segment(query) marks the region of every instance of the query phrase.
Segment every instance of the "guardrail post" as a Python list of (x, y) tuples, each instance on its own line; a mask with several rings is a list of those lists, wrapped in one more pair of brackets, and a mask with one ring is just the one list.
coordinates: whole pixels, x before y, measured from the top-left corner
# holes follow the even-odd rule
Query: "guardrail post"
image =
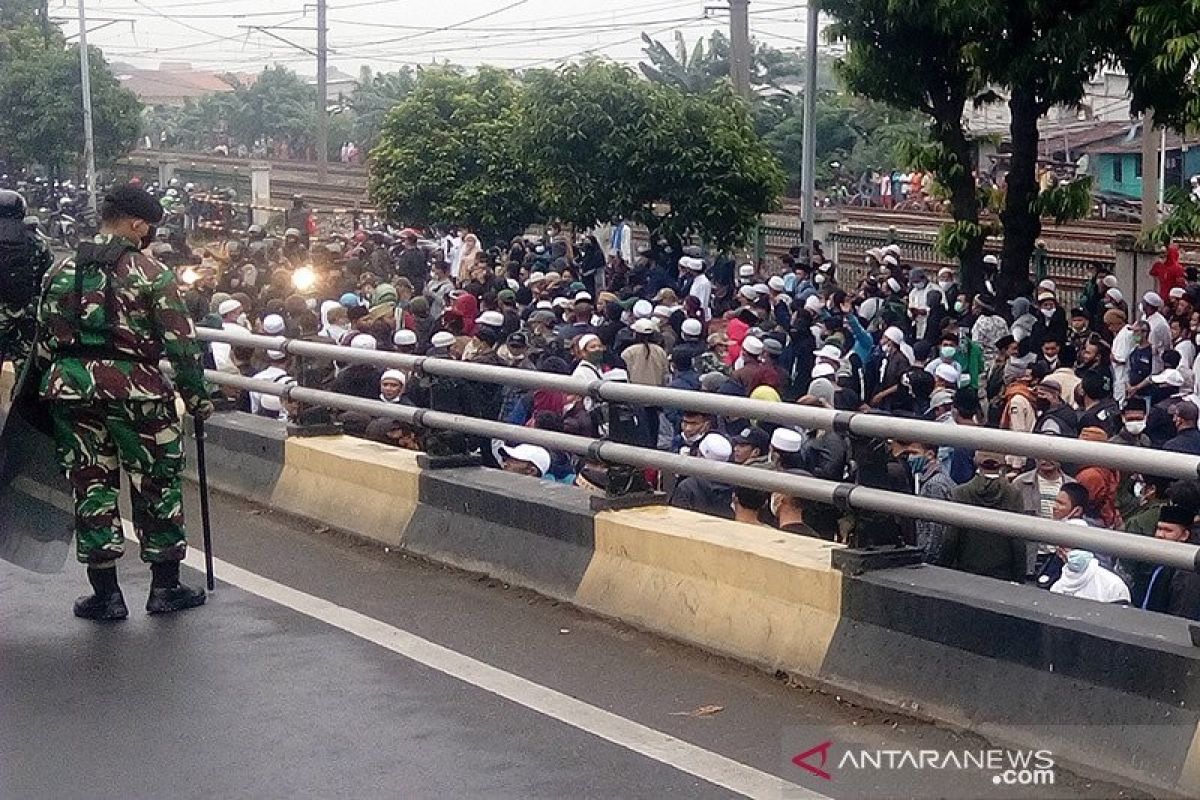
[(179, 162), (177, 158), (166, 156), (160, 156), (158, 163), (158, 179), (160, 186), (166, 187), (174, 176)]
[(269, 162), (261, 161), (255, 161), (250, 164), (251, 172), (250, 178), (251, 184), (251, 224), (267, 225), (271, 213), (265, 208), (271, 206), (271, 166)]
[(1033, 256), (1036, 279), (1039, 283), (1046, 278), (1047, 270), (1047, 250), (1044, 242), (1037, 242)]

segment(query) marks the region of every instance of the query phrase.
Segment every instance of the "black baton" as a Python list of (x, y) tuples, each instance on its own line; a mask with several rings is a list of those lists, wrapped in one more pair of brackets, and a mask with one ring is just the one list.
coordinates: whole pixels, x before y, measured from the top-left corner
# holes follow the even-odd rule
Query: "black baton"
[(213, 591), (215, 584), (212, 547), (211, 526), (209, 504), (209, 496), (205, 449), (205, 440), (204, 421), (197, 417), (193, 417), (196, 440), (197, 464), (199, 486), (203, 545), (204, 551), (207, 589)]

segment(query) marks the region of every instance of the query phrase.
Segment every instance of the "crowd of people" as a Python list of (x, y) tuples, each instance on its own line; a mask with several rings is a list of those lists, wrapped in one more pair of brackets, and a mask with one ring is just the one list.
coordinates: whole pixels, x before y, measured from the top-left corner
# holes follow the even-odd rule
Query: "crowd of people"
[[(185, 275), (187, 305), (200, 325), (518, 369), (970, 426), (982, 426), (1200, 455), (1200, 310), (1200, 281), (1172, 246), (1152, 273), (1157, 288), (1134, 297), (1099, 263), (1075, 303), (1050, 279), (1027, 295), (1001, 302), (995, 293), (998, 259), (986, 257), (984, 292), (964, 293), (953, 270), (910, 267), (899, 245), (870, 251), (863, 278), (849, 283), (816, 243), (811, 254), (795, 251), (769, 265), (742, 264), (661, 240), (635, 250), (628, 225), (619, 222), (572, 242), (560, 236), (520, 237), (489, 249), (473, 234), (451, 230), (438, 235), (406, 229), (394, 237), (362, 230), (319, 243), (293, 228), (277, 249), (239, 242), (225, 265), (207, 261)], [(289, 358), (286, 354), (218, 344), (212, 350), (216, 370), (594, 438), (603, 437), (700, 458), (812, 476), (1176, 541), (1200, 543), (1200, 485), (1110, 469), (894, 439), (862, 440), (829, 430), (805, 430), (678, 409), (619, 405), (552, 390), (531, 390), (349, 363)], [(394, 420), (347, 413), (337, 419), (347, 432), (434, 455), (476, 452), (488, 465), (598, 492), (663, 491), (671, 505), (809, 536), (861, 544), (907, 543), (921, 548), (930, 563), (1090, 598), (1200, 619), (1200, 575), (1113, 559), (1106, 554), (1031, 545), (998, 534), (862, 512), (846, 513), (795, 497), (642, 470), (618, 469), (561, 452), (414, 428)], [(227, 402), (255, 414), (307, 425), (326, 412), (281, 402), (269, 394), (241, 393)]]

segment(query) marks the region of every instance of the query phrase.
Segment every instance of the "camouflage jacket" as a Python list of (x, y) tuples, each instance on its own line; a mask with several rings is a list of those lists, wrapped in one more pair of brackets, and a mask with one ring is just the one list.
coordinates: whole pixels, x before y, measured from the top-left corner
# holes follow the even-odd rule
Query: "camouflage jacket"
[[(59, 400), (168, 400), (174, 397), (172, 385), (159, 369), (158, 362), (165, 357), (175, 369), (175, 382), (189, 411), (206, 396), (201, 359), (201, 347), (171, 269), (138, 251), (135, 244), (112, 235), (99, 235), (93, 244), (123, 249), (112, 268), (85, 268), (82, 278), (82, 298), (77, 292), (76, 257), (64, 260), (47, 274), (38, 314), (39, 336), (37, 355), (42, 372), (41, 397)], [(110, 295), (107, 282), (113, 281)]]

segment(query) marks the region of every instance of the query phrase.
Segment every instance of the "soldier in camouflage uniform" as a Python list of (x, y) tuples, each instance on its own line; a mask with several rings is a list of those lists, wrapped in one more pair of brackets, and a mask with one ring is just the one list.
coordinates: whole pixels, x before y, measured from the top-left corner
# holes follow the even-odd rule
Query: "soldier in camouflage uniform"
[(166, 613), (203, 604), (204, 592), (179, 583), (179, 563), (185, 556), (181, 479), (184, 455), (174, 390), (159, 368), (160, 359), (169, 359), (175, 371), (175, 384), (189, 413), (204, 420), (213, 412), (203, 381), (201, 349), (171, 270), (139, 251), (151, 242), (163, 212), (159, 203), (139, 187), (123, 186), (106, 196), (101, 207), (102, 233), (49, 273), (39, 313), (38, 366), (42, 369), (41, 396), (50, 403), (59, 460), (73, 489), (76, 507), (77, 558), (86, 566), (94, 594), (77, 600), (75, 616), (99, 620), (124, 619), (128, 613), (117, 582), (115, 564), (126, 548), (117, 506), (122, 466), (131, 478), (133, 522), (141, 541), (141, 559), (150, 563), (153, 577), (147, 612)]
[(27, 229), (24, 221), (26, 208), (24, 198), (15, 191), (0, 190), (0, 368), (7, 361), (12, 361), (18, 374), (28, 356), (36, 326), (36, 303), (42, 279), (53, 262), (53, 257), (45, 241)]

